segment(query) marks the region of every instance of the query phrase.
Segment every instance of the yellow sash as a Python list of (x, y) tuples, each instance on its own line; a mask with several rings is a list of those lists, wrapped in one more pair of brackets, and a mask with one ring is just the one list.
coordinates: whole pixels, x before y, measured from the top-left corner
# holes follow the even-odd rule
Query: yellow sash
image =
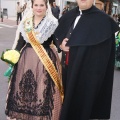
[(60, 79), (56, 69), (52, 61), (49, 57), (45, 49), (44, 48), (37, 39), (35, 34), (32, 29), (29, 29), (31, 28), (27, 26), (28, 30), (26, 31), (26, 35), (29, 41), (36, 53), (46, 69), (53, 80), (55, 85), (56, 85), (60, 93), (62, 100), (63, 101), (64, 96), (62, 83)]

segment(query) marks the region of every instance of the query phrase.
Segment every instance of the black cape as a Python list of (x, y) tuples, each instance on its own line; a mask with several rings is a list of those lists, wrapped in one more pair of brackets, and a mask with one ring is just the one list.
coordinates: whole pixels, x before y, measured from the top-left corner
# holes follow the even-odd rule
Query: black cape
[[(65, 96), (61, 112), (60, 119), (61, 120), (79, 120), (100, 119), (110, 119), (111, 101), (112, 96), (113, 78), (114, 69), (115, 51), (115, 38), (114, 33), (119, 29), (118, 25), (114, 22), (114, 20), (103, 12), (98, 9), (94, 6), (93, 5), (90, 9), (82, 11), (82, 15), (78, 23), (73, 31), (69, 40), (66, 46), (70, 46), (70, 51), (68, 68), (67, 75), (66, 83)], [(66, 13), (59, 21), (59, 25), (55, 32), (56, 40), (59, 45), (62, 41), (65, 37), (71, 25), (74, 21), (78, 12), (79, 8), (78, 7)]]

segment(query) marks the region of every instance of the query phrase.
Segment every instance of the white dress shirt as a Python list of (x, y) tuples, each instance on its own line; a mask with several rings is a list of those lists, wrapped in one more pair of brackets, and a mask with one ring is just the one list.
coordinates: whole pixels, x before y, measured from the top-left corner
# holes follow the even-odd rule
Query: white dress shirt
[(82, 12), (79, 8), (80, 15), (76, 17), (74, 24), (74, 28), (75, 28), (78, 22), (81, 17), (82, 13)]

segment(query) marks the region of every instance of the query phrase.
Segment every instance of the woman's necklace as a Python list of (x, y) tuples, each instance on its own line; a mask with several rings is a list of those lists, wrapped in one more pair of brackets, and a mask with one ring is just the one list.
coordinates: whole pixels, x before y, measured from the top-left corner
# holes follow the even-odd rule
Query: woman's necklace
[(37, 25), (35, 25), (35, 16), (33, 16), (33, 28), (35, 29), (39, 28), (38, 27), (44, 19), (46, 17), (44, 16)]
[[(38, 28), (42, 21), (44, 20), (45, 16), (44, 16), (37, 26), (38, 27), (35, 27), (34, 20), (34, 16), (31, 17), (25, 20), (24, 24), (24, 28), (26, 32), (30, 32), (31, 30), (34, 31)], [(37, 34), (39, 34), (41, 32), (39, 31)]]

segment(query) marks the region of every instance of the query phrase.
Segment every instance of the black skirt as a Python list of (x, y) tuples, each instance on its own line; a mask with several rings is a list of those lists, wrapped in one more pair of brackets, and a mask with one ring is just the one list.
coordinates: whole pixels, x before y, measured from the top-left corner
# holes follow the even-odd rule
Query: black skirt
[[(6, 114), (9, 118), (10, 119), (14, 119), (19, 120), (17, 119), (24, 120), (57, 120), (59, 119), (59, 115), (61, 108), (61, 99), (60, 94), (52, 79), (46, 70), (40, 59), (38, 57), (34, 50), (28, 42), (24, 48), (23, 48), (19, 62), (15, 65), (13, 72), (10, 79), (10, 85), (8, 91), (7, 103), (6, 108)], [(44, 47), (57, 69), (59, 74), (61, 74), (60, 66), (60, 62), (56, 50), (48, 46), (44, 46)]]

